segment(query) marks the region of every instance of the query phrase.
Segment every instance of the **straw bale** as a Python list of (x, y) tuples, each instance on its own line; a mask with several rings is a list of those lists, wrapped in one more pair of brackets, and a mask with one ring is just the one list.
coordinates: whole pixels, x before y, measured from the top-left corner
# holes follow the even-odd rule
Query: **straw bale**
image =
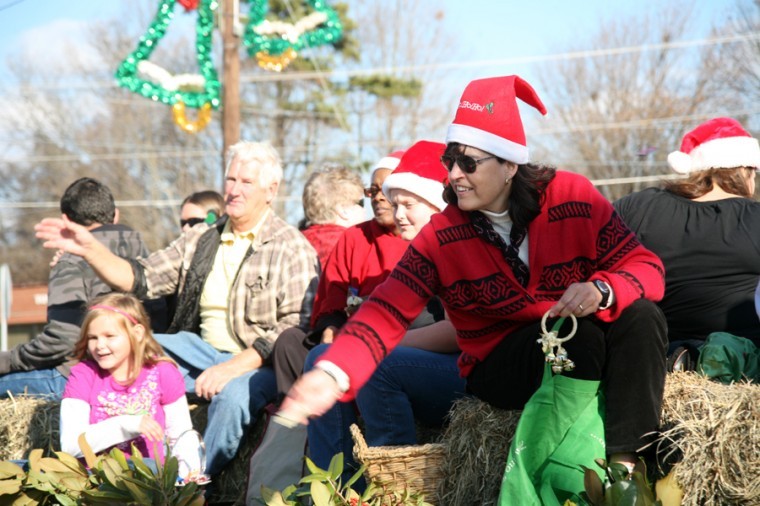
[(42, 448), (47, 456), (54, 452), (60, 450), (59, 439), (59, 402), (38, 397), (21, 395), (0, 400), (0, 460), (14, 460), (26, 458), (31, 449)]
[(521, 411), (508, 411), (495, 408), (486, 403), (474, 398), (463, 398), (456, 401), (450, 413), (449, 423), (444, 433), (442, 443), (445, 448), (445, 456), (443, 464), (443, 477), (439, 486), (438, 493), (440, 504), (463, 506), (472, 505), (485, 506), (496, 504), (508, 451)]
[(684, 491), (683, 506), (709, 504), (760, 505), (760, 385), (747, 383), (726, 385), (712, 381), (695, 373), (678, 372), (667, 375), (661, 422), (661, 435), (657, 442), (658, 452), (668, 464), (674, 464), (675, 478)]

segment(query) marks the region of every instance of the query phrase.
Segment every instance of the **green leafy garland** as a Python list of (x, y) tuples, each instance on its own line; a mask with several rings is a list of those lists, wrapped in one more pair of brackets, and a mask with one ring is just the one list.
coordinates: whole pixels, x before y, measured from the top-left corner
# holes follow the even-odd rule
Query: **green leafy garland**
[[(152, 100), (169, 105), (181, 104), (185, 106), (198, 109), (211, 107), (217, 110), (220, 104), (220, 92), (221, 86), (211, 58), (211, 53), (214, 13), (218, 6), (217, 0), (201, 0), (198, 6), (198, 16), (196, 26), (196, 52), (200, 75), (190, 75), (174, 76), (147, 61), (160, 40), (164, 36), (173, 16), (175, 0), (162, 0), (157, 13), (146, 33), (141, 38), (136, 49), (125, 58), (116, 71), (116, 78), (119, 85)], [(152, 79), (145, 79), (139, 74), (149, 74)]]
[(250, 0), (249, 20), (245, 30), (243, 40), (250, 56), (255, 57), (261, 66), (268, 69), (279, 71), (297, 56), (297, 52), (303, 49), (338, 42), (342, 36), (342, 26), (337, 12), (328, 6), (324, 0), (307, 0), (306, 2), (315, 12), (293, 24), (276, 21), (270, 21), (265, 18), (270, 9), (267, 0)]

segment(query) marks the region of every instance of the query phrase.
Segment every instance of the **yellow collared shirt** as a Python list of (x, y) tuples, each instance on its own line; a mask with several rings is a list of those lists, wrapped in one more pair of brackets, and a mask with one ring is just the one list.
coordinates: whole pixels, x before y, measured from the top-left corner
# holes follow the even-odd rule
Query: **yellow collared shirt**
[(221, 243), (217, 251), (212, 268), (202, 291), (200, 301), (201, 337), (216, 349), (223, 352), (238, 353), (244, 349), (244, 345), (234, 336), (231, 330), (229, 315), (229, 305), (230, 291), (242, 262), (256, 235), (260, 230), (270, 210), (266, 211), (262, 216), (257, 224), (250, 230), (239, 234), (233, 233), (229, 220), (225, 225), (221, 235)]

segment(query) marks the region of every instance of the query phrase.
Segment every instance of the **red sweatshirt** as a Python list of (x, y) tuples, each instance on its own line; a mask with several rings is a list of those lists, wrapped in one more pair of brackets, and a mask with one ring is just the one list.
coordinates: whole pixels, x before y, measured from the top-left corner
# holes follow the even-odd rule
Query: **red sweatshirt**
[(317, 224), (310, 226), (302, 231), (303, 234), (314, 248), (316, 251), (320, 262), (320, 266), (323, 270), (327, 260), (335, 245), (345, 231), (346, 227), (334, 224)]
[(406, 250), (409, 244), (391, 231), (379, 225), (376, 220), (372, 219), (346, 229), (334, 247), (323, 268), (315, 299), (311, 322), (312, 328), (317, 328), (320, 319), (329, 315), (338, 316), (337, 326), (341, 325), (346, 320), (345, 311), (349, 289), (354, 287), (359, 297), (365, 298), (381, 283), (386, 279)]
[(333, 344), (321, 358), (339, 366), (350, 377), (351, 389), (343, 400), (351, 399), (371, 375), (380, 361), (398, 344), (410, 323), (432, 295), (439, 295), (457, 334), (461, 353), (459, 363), (461, 374), (466, 377), (474, 365), (484, 359), (498, 343), (516, 330), (540, 320), (543, 315), (561, 296), (571, 283), (602, 279), (612, 287), (616, 302), (609, 309), (596, 313), (602, 321), (612, 321), (634, 301), (642, 297), (655, 301), (661, 300), (664, 289), (664, 269), (658, 257), (643, 247), (614, 211), (612, 206), (585, 177), (572, 173), (559, 171), (546, 190), (541, 212), (528, 227), (530, 278), (525, 288), (517, 281), (500, 248), (479, 236), (471, 222), (469, 214), (452, 205), (433, 217), (428, 225), (420, 232), (386, 282), (379, 286), (343, 328)]

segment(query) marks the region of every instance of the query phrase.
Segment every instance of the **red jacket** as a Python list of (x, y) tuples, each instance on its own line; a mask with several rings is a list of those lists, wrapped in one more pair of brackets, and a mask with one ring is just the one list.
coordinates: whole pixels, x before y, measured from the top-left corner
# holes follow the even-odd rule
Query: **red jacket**
[(302, 231), (303, 234), (314, 248), (316, 251), (320, 262), (320, 266), (323, 270), (327, 260), (335, 245), (345, 231), (346, 227), (334, 224), (317, 224), (310, 226)]
[(350, 286), (356, 289), (359, 297), (365, 298), (389, 275), (410, 244), (372, 219), (346, 229), (336, 244), (323, 267), (315, 299), (311, 323), (313, 329), (325, 325), (318, 325), (319, 320), (330, 315), (337, 316), (337, 321), (329, 323), (339, 326), (346, 320), (345, 311)]
[(664, 269), (658, 257), (643, 247), (614, 211), (612, 206), (587, 179), (577, 174), (559, 171), (546, 190), (541, 212), (528, 227), (530, 278), (525, 288), (517, 281), (500, 248), (479, 236), (472, 224), (469, 214), (450, 204), (442, 213), (433, 216), (430, 223), (419, 233), (394, 271), (345, 325), (333, 344), (321, 358), (334, 363), (349, 375), (352, 387), (344, 400), (350, 399), (369, 378), (378, 364), (402, 338), (407, 327), (432, 295), (439, 295), (450, 319), (456, 329), (461, 353), (459, 363), (461, 374), (467, 376), (475, 363), (483, 360), (500, 341), (516, 330), (540, 320), (543, 315), (561, 296), (571, 283), (602, 279), (612, 287), (616, 301), (611, 308), (596, 313), (602, 321), (614, 321), (623, 309), (641, 297), (656, 301), (662, 298), (664, 287)]

